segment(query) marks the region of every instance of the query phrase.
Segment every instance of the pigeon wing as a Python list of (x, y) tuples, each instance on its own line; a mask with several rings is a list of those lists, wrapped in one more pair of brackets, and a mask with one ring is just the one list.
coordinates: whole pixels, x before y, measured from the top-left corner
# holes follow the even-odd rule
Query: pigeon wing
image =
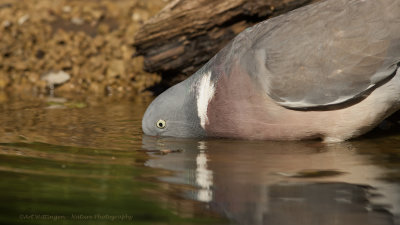
[(233, 43), (232, 47), (246, 43), (247, 47), (240, 57), (240, 64), (266, 92), (273, 99), (279, 104), (289, 108), (305, 108), (326, 106), (342, 103), (358, 97), (391, 76), (396, 70), (400, 61), (400, 0), (328, 0), (307, 6), (278, 17), (263, 22), (252, 27), (241, 33)]

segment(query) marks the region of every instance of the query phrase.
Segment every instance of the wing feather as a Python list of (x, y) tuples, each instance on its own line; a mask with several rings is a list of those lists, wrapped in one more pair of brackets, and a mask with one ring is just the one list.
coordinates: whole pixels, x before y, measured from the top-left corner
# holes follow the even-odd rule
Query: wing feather
[(283, 106), (294, 108), (318, 107), (341, 103), (357, 97), (394, 73), (400, 60), (400, 0), (327, 0), (301, 8), (290, 13), (261, 23), (243, 32), (234, 43), (248, 43), (248, 48), (241, 54), (240, 62), (249, 74), (255, 78), (270, 97)]

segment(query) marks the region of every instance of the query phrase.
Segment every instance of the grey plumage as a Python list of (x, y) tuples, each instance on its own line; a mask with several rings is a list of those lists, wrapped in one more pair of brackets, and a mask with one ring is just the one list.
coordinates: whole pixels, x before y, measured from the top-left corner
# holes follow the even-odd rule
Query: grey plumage
[[(204, 66), (188, 79), (178, 84), (162, 94), (149, 106), (143, 119), (144, 133), (152, 135), (188, 137), (208, 136), (229, 137), (251, 139), (275, 139), (285, 140), (319, 138), (329, 141), (341, 141), (361, 135), (371, 129), (386, 117), (400, 108), (400, 0), (323, 0), (321, 1), (260, 23), (242, 32)], [(164, 118), (173, 126), (160, 131), (154, 127), (155, 119)]]
[(291, 108), (314, 107), (341, 103), (359, 96), (363, 93), (394, 73), (400, 60), (400, 0), (328, 0), (304, 7), (287, 14), (265, 21), (243, 32), (237, 39), (245, 39), (238, 43), (243, 46), (232, 47), (244, 49), (237, 57), (250, 75), (256, 77), (268, 95), (280, 104)]

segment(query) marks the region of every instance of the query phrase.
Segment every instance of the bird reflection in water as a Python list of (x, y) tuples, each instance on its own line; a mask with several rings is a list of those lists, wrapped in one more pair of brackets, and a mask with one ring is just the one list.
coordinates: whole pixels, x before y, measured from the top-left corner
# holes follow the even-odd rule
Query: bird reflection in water
[(309, 225), (350, 224), (397, 224), (400, 213), (400, 184), (387, 182), (382, 179), (389, 171), (373, 160), (375, 154), (382, 154), (382, 148), (388, 148), (395, 147), (381, 145), (376, 141), (355, 141), (347, 143), (327, 144), (316, 142), (281, 142), (247, 141), (219, 139), (202, 140), (165, 138), (158, 138), (143, 136), (143, 148), (149, 150), (160, 149), (182, 149), (183, 152), (152, 157), (146, 164), (151, 167), (161, 168), (177, 172), (173, 176), (161, 178), (164, 181), (191, 185), (198, 188), (196, 192), (186, 191), (186, 196), (205, 203), (209, 208), (222, 214), (238, 224), (305, 224)]
[(212, 199), (212, 193), (211, 189), (213, 182), (213, 176), (212, 171), (207, 168), (207, 161), (208, 161), (206, 152), (207, 148), (206, 143), (205, 141), (199, 141), (198, 149), (199, 151), (197, 156), (196, 157), (196, 183), (200, 188), (197, 194), (197, 200), (204, 202), (210, 202)]

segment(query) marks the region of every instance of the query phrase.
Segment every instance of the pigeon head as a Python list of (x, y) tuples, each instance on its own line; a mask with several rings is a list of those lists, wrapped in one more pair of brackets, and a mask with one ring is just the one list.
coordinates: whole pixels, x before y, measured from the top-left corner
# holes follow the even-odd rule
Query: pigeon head
[(170, 88), (154, 99), (152, 103), (148, 107), (143, 117), (142, 124), (143, 132), (148, 135), (155, 136), (189, 137), (198, 137), (205, 136), (205, 132), (201, 125), (201, 122), (198, 111), (197, 103), (197, 84), (196, 80), (197, 76), (193, 76)]

